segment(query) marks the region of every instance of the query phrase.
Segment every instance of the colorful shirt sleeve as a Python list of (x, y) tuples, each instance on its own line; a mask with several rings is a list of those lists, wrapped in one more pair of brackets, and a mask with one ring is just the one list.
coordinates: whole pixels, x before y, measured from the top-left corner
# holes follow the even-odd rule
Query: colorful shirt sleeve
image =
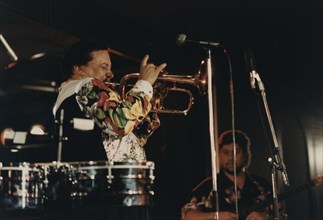
[(125, 95), (124, 100), (121, 100), (120, 96), (114, 91), (109, 88), (102, 82), (96, 79), (93, 79), (81, 86), (76, 95), (76, 98), (81, 108), (89, 117), (93, 118), (97, 125), (101, 128), (103, 132), (111, 138), (119, 138), (130, 133), (147, 115), (151, 108), (150, 100), (152, 96), (152, 87), (148, 82), (141, 80), (138, 81), (133, 88)]

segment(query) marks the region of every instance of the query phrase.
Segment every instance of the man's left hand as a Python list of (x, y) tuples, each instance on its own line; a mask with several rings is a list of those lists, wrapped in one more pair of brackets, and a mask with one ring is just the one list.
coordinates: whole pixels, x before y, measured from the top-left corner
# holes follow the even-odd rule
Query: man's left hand
[(269, 220), (269, 218), (266, 214), (254, 211), (252, 212), (247, 216), (246, 220)]

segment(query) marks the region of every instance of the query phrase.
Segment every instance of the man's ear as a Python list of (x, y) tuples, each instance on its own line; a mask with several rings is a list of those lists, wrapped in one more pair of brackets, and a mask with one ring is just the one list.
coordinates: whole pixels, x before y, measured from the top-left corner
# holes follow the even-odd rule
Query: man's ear
[(84, 71), (83, 73), (81, 66), (74, 65), (73, 68), (73, 75), (80, 76), (84, 75)]

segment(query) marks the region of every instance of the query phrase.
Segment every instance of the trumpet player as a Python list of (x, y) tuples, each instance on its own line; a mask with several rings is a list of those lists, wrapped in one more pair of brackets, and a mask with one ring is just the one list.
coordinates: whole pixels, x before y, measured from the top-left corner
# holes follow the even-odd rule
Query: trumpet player
[[(96, 160), (125, 161), (130, 159), (141, 162), (147, 160), (143, 146), (150, 135), (159, 125), (158, 115), (150, 113), (151, 107), (150, 101), (153, 95), (153, 91), (152, 86), (155, 82), (160, 72), (166, 67), (166, 62), (160, 65), (156, 65), (148, 62), (149, 56), (145, 55), (141, 61), (139, 70), (140, 74), (137, 81), (122, 101), (119, 94), (108, 87), (105, 83), (114, 77), (108, 46), (102, 43), (88, 40), (84, 40), (77, 43), (68, 50), (63, 60), (63, 71), (66, 80), (61, 84), (56, 102), (53, 111), (57, 121), (63, 121), (63, 136), (64, 140), (61, 155), (62, 161), (75, 161)], [(89, 121), (83, 121), (86, 125), (77, 126), (78, 119), (83, 119)], [(92, 128), (91, 123), (95, 126)]]

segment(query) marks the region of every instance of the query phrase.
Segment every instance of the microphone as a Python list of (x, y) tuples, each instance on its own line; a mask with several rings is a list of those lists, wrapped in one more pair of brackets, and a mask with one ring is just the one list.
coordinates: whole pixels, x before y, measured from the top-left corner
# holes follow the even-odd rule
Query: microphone
[(220, 43), (216, 42), (203, 41), (199, 41), (195, 40), (187, 39), (187, 36), (184, 34), (179, 34), (178, 36), (177, 34), (176, 43), (179, 46), (185, 45), (183, 44), (188, 43), (195, 44), (199, 45), (210, 46), (216, 47), (220, 46)]
[(256, 84), (256, 77), (257, 73), (256, 68), (256, 63), (255, 58), (253, 52), (250, 48), (246, 48), (248, 49), (245, 49), (244, 54), (245, 60), (246, 72), (249, 72), (250, 85), (252, 89), (255, 89), (256, 87), (255, 82)]

